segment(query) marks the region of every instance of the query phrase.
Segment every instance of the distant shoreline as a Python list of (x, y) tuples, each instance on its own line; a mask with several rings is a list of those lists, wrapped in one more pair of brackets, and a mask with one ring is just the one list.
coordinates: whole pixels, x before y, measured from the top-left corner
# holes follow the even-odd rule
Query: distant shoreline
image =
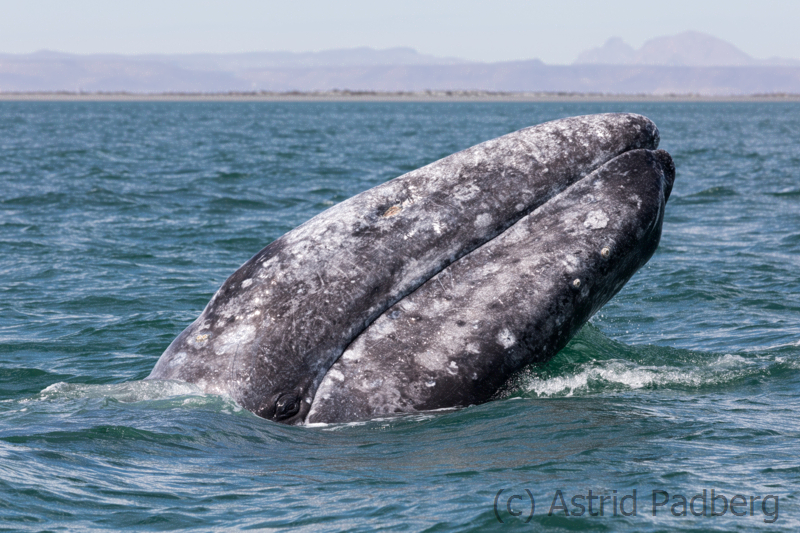
[(673, 102), (677, 103), (698, 102), (800, 102), (800, 94), (786, 94), (782, 93), (722, 96), (709, 96), (693, 94), (670, 94), (666, 95), (542, 92), (439, 91), (401, 92), (366, 91), (334, 91), (304, 92), (294, 91), (290, 92), (260, 92), (194, 93), (177, 92), (173, 93), (85, 92), (0, 92), (0, 101), (40, 101), (63, 102), (71, 101), (146, 102), (433, 102)]

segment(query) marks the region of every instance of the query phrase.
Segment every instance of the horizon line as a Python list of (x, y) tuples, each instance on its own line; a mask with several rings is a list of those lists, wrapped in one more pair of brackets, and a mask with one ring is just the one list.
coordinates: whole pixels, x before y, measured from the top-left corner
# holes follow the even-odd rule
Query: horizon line
[(186, 92), (148, 92), (106, 91), (88, 92), (66, 91), (0, 91), (0, 102), (19, 101), (56, 101), (162, 102), (302, 102), (349, 101), (372, 102), (655, 102), (800, 102), (800, 93), (760, 93), (733, 95), (703, 95), (695, 93), (644, 94), (563, 92), (522, 92), (457, 90), (415, 91), (365, 91), (343, 90), (320, 91)]

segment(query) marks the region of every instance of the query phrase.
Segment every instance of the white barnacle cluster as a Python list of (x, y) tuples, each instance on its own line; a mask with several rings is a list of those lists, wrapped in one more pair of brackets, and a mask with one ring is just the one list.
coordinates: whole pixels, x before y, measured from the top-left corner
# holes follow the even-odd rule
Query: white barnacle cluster
[(492, 216), (488, 213), (482, 213), (476, 217), (474, 224), (477, 227), (481, 228), (489, 226), (492, 222)]
[(581, 261), (578, 257), (574, 255), (568, 254), (563, 258), (561, 262), (567, 273), (571, 273), (575, 272), (580, 269), (581, 265)]
[(516, 342), (516, 338), (512, 332), (507, 328), (502, 329), (497, 336), (497, 341), (502, 345), (504, 349), (508, 349), (512, 347)]
[(236, 327), (225, 330), (223, 334), (218, 337), (213, 350), (219, 355), (230, 354), (235, 354), (239, 347), (249, 344), (253, 339), (256, 333), (256, 326), (245, 323), (241, 323)]
[(588, 213), (586, 218), (584, 222), (584, 227), (594, 230), (603, 228), (607, 227), (609, 219), (605, 212), (601, 210), (593, 210)]
[(332, 379), (336, 381), (340, 382), (344, 381), (345, 377), (343, 373), (336, 369), (332, 369), (328, 372), (328, 376)]
[(181, 365), (184, 363), (187, 357), (187, 353), (184, 351), (180, 351), (173, 357), (168, 360), (168, 367), (173, 367)]

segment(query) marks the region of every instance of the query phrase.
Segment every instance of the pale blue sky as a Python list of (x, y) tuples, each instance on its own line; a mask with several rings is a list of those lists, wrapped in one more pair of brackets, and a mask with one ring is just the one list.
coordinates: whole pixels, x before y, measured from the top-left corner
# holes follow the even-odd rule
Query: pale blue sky
[(548, 2), (509, 0), (478, 1), (474, 0), (333, 1), (177, 0), (73, 0), (69, 2), (52, 0), (0, 0), (0, 53), (24, 53), (42, 49), (79, 53), (164, 53), (260, 51), (265, 50), (311, 51), (362, 46), (381, 48), (409, 45), (424, 53), (483, 61), (495, 61), (538, 58), (550, 64), (571, 63), (582, 50), (603, 44), (608, 37), (619, 36), (638, 48), (648, 38), (691, 30), (702, 31), (727, 40), (758, 59), (773, 56), (800, 58), (800, 2), (792, 0), (725, 1), (673, 0), (667, 2), (619, 0), (615, 1), (553, 0)]

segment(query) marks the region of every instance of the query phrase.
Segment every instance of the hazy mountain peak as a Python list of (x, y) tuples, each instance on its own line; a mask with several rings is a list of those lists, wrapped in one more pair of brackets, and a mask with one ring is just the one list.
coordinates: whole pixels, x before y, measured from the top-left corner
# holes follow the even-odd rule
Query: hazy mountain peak
[(756, 60), (732, 44), (711, 35), (695, 31), (687, 31), (675, 35), (658, 37), (646, 41), (637, 51), (618, 37), (611, 38), (602, 46), (588, 50), (580, 54), (574, 63), (581, 64), (653, 65), (668, 66), (687, 66), (700, 67), (723, 66), (780, 65), (795, 65), (799, 63), (795, 60), (773, 58), (766, 60)]
[(755, 64), (757, 61), (733, 45), (723, 40), (710, 35), (694, 31), (688, 31), (672, 36), (658, 37), (647, 41), (637, 52), (632, 62), (638, 64), (684, 66), (743, 66)]
[(626, 43), (619, 37), (612, 37), (602, 46), (585, 51), (578, 56), (574, 64), (627, 64), (633, 59), (636, 53), (635, 49)]

